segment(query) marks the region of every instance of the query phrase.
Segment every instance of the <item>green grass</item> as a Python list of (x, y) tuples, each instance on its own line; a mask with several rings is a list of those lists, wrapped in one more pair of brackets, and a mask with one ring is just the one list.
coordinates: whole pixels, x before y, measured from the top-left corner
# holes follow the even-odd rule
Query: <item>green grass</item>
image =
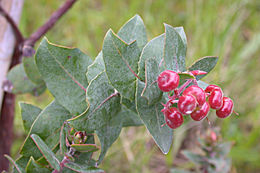
[[(104, 35), (110, 27), (116, 32), (123, 23), (135, 14), (139, 14), (143, 19), (147, 27), (149, 39), (164, 32), (163, 22), (176, 26), (184, 26), (188, 39), (187, 65), (191, 64), (194, 60), (207, 55), (217, 55), (220, 59), (214, 71), (207, 76), (204, 81), (218, 84), (224, 88), (224, 93), (235, 100), (235, 110), (240, 113), (239, 117), (233, 116), (225, 120), (215, 120), (213, 111), (210, 115), (214, 125), (219, 125), (224, 139), (235, 143), (230, 154), (235, 168), (238, 172), (260, 172), (260, 148), (258, 144), (260, 140), (260, 51), (260, 1), (256, 0), (188, 0), (184, 1), (170, 0), (147, 0), (143, 1), (137, 0), (120, 1), (104, 0), (81, 0), (68, 12), (46, 36), (49, 40), (58, 44), (80, 48), (94, 59), (97, 54), (101, 49)], [(179, 141), (175, 140), (174, 151), (165, 157), (158, 151), (144, 127), (125, 129), (119, 138), (110, 150), (102, 166), (108, 172), (157, 172), (169, 169), (175, 161), (175, 153), (178, 148)], [(63, 1), (41, 0), (26, 0), (20, 26), (23, 33), (27, 36), (38, 28)], [(17, 140), (13, 148), (15, 154), (24, 136), (22, 129), (20, 115), (17, 106), (15, 126)], [(45, 106), (50, 100), (50, 94), (46, 94), (37, 99), (27, 95), (19, 96), (17, 100), (29, 101), (41, 107)]]

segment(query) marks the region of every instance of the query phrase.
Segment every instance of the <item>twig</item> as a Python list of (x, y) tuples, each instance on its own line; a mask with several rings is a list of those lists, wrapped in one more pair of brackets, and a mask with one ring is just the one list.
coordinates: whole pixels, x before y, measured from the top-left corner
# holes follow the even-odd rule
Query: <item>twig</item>
[(25, 42), (24, 45), (33, 47), (36, 42), (37, 41), (49, 30), (53, 27), (56, 22), (68, 11), (77, 0), (67, 0), (59, 9), (52, 14), (48, 21), (44, 24), (36, 31), (32, 34), (30, 36)]
[(102, 102), (96, 109), (94, 109), (92, 113), (93, 113), (101, 107), (102, 105), (115, 96), (119, 95), (119, 93), (120, 92), (116, 91), (114, 93), (109, 96), (104, 100)]
[(0, 3), (0, 13), (7, 21), (11, 26), (14, 32), (14, 34), (18, 43), (22, 43), (24, 40), (23, 36), (16, 24), (12, 18), (7, 12), (7, 11), (4, 10)]
[(84, 119), (86, 120), (91, 117), (93, 113), (99, 109), (102, 105), (112, 98), (119, 95), (120, 93), (117, 91), (114, 92), (114, 93), (109, 96), (98, 105), (89, 115), (90, 116), (88, 116)]
[(62, 171), (66, 163), (70, 162), (71, 158), (72, 157), (73, 157), (76, 151), (75, 149), (71, 147), (68, 153), (67, 152), (67, 156), (66, 154), (63, 159), (60, 163), (60, 170), (59, 171), (57, 170), (52, 171), (52, 173), (62, 173)]

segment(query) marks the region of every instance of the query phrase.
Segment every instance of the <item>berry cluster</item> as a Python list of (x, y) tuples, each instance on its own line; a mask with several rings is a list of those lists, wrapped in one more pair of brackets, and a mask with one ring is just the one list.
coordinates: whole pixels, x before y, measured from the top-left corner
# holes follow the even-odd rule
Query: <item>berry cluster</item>
[[(165, 116), (166, 123), (169, 127), (173, 129), (177, 128), (183, 124), (183, 115), (190, 115), (192, 119), (196, 121), (200, 121), (204, 119), (207, 115), (210, 109), (211, 108), (216, 110), (216, 115), (220, 118), (225, 118), (229, 116), (233, 111), (233, 102), (229, 97), (224, 97), (222, 89), (218, 86), (214, 85), (210, 85), (204, 90), (198, 86), (196, 80), (194, 79), (187, 80), (183, 85), (178, 88), (180, 79), (179, 74), (173, 71), (169, 70), (165, 70), (158, 76), (157, 83), (161, 91), (165, 92), (169, 92), (173, 91), (174, 92), (173, 96), (169, 96), (169, 100), (167, 102), (162, 110)], [(206, 74), (207, 73), (203, 71), (196, 70), (188, 73), (194, 76)], [(186, 88), (191, 82), (195, 83), (187, 88)], [(173, 108), (173, 104), (177, 104), (177, 106)]]

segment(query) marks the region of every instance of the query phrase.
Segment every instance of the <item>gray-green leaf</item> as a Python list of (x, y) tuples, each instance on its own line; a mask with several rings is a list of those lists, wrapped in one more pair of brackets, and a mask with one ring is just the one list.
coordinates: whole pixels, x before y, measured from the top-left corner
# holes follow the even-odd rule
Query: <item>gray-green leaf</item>
[(35, 90), (37, 90), (38, 87), (42, 87), (42, 85), (38, 85), (33, 83), (27, 76), (24, 70), (24, 68), (23, 64), (18, 64), (20, 65), (17, 65), (10, 70), (7, 75), (7, 80), (3, 85), (4, 90), (8, 92), (10, 92), (14, 94), (22, 94), (32, 92)]
[(63, 47), (52, 44), (45, 38), (41, 42), (36, 54), (36, 64), (40, 73), (44, 80), (47, 86), (50, 91), (54, 96), (59, 103), (67, 109), (73, 114), (77, 115), (83, 112), (87, 108), (87, 104), (85, 98), (85, 89), (88, 85), (88, 82), (85, 74), (86, 74), (88, 66), (92, 63), (92, 60), (86, 55), (78, 49), (74, 49), (68, 48)]
[(114, 88), (109, 84), (107, 77), (105, 73), (106, 72), (103, 72), (100, 74), (95, 78), (91, 81), (87, 89), (87, 99), (89, 104), (89, 108), (86, 113), (76, 117), (69, 120), (71, 126), (77, 129), (77, 130), (92, 131), (98, 129), (106, 124), (112, 117), (117, 115), (117, 114), (121, 109), (120, 101), (120, 97), (117, 95), (106, 101), (105, 100), (115, 92)]
[(35, 59), (34, 57), (31, 57), (27, 58), (23, 58), (23, 64), (25, 72), (30, 80), (34, 83), (36, 84), (40, 84), (44, 83), (44, 82), (41, 76), (35, 63)]
[(116, 140), (119, 136), (122, 128), (122, 123), (115, 126), (111, 126), (110, 124), (112, 123), (108, 122), (106, 125), (97, 130), (96, 131), (97, 134), (100, 142), (101, 144), (101, 152), (99, 156), (98, 163), (100, 164), (103, 159), (104, 158), (107, 151)]
[(59, 171), (60, 170), (59, 161), (55, 156), (55, 155), (52, 151), (44, 142), (38, 135), (34, 134), (32, 134), (31, 137), (43, 155), (51, 166), (53, 169), (54, 167), (54, 169)]
[(145, 26), (143, 22), (143, 21), (139, 15), (136, 15), (130, 19), (122, 26), (118, 32), (118, 36), (123, 40), (129, 44), (135, 40), (136, 40), (138, 46), (141, 50), (144, 47), (147, 42), (147, 38)]
[[(218, 57), (214, 57), (209, 56), (201, 58), (192, 64), (188, 69), (189, 71), (198, 70), (204, 71), (208, 73), (216, 66), (218, 59)], [(196, 79), (198, 80), (202, 79), (202, 78), (207, 75), (200, 75), (196, 76)]]
[[(138, 63), (138, 75), (142, 81), (145, 81), (145, 61), (150, 58), (154, 58), (159, 62), (162, 60), (163, 56), (164, 47), (165, 33), (154, 38), (147, 43), (143, 49), (141, 54), (140, 59)], [(160, 66), (163, 68), (164, 68), (164, 66)]]
[(159, 64), (156, 60), (155, 58), (150, 58), (146, 60), (145, 67), (145, 87), (141, 94), (141, 96), (145, 97), (148, 101), (148, 104), (153, 104), (158, 102), (161, 98), (163, 93), (162, 92), (158, 87), (157, 82), (158, 75), (160, 74), (159, 68)]
[(183, 27), (175, 27), (173, 28), (177, 31), (181, 38), (187, 50), (187, 38)]
[(28, 133), (33, 123), (38, 116), (42, 110), (39, 108), (33, 105), (25, 103), (20, 103), (22, 119), (23, 120), (23, 124), (25, 132)]
[(26, 167), (26, 173), (37, 173), (35, 172), (40, 173), (49, 173), (50, 171), (50, 170), (44, 167), (43, 167), (35, 161), (33, 157), (30, 157), (30, 159)]
[(72, 162), (68, 162), (70, 163), (66, 163), (65, 166), (66, 167), (70, 169), (79, 173), (104, 173), (104, 171), (102, 169), (91, 166), (86, 165), (82, 165)]
[(86, 75), (87, 75), (88, 82), (90, 83), (91, 79), (92, 80), (99, 74), (105, 70), (105, 67), (103, 59), (103, 55), (102, 51), (101, 51), (96, 58), (92, 64), (88, 67), (88, 71)]
[(186, 52), (186, 46), (183, 41), (181, 37), (177, 31), (171, 26), (167, 24), (163, 24), (165, 25), (165, 37), (164, 54), (164, 58), (163, 56), (164, 61), (163, 63), (166, 69), (172, 70), (175, 71), (180, 71), (182, 72), (186, 70), (185, 60)]
[(14, 165), (15, 169), (19, 172), (17, 173), (25, 173), (25, 170), (17, 164), (16, 163), (11, 157), (5, 154), (4, 156), (10, 161), (8, 162), (10, 162)]
[(122, 40), (111, 30), (109, 30), (106, 35), (104, 40), (103, 47), (102, 52), (103, 50), (103, 57), (106, 69), (106, 72), (109, 80), (114, 88), (118, 90), (121, 95), (131, 100), (134, 100), (135, 92), (136, 80), (136, 76), (133, 74), (136, 73), (137, 75), (139, 57), (141, 52), (137, 45), (136, 41), (135, 41), (130, 44), (129, 45)]
[(21, 154), (27, 157), (33, 156), (36, 160), (37, 159), (42, 156), (40, 155), (42, 154), (38, 151), (37, 147), (29, 136), (32, 134), (36, 134), (40, 136), (48, 145), (51, 149), (55, 148), (57, 145), (59, 141), (60, 135), (59, 131), (64, 121), (65, 121), (71, 117), (70, 113), (63, 107), (60, 105), (55, 101), (54, 101), (50, 104), (44, 109), (42, 111), (35, 120), (31, 127), (30, 131), (22, 147), (20, 154)]
[(138, 113), (144, 124), (152, 136), (155, 142), (159, 147), (164, 154), (168, 153), (172, 142), (173, 136), (173, 131), (167, 126), (163, 126), (161, 125), (165, 123), (163, 112), (162, 114), (161, 110), (163, 107), (160, 102), (165, 102), (165, 101), (162, 96), (162, 100), (156, 104), (152, 105), (148, 105), (147, 99), (144, 98), (140, 96), (142, 91), (144, 88), (145, 84), (139, 81), (137, 87), (136, 101), (137, 109)]

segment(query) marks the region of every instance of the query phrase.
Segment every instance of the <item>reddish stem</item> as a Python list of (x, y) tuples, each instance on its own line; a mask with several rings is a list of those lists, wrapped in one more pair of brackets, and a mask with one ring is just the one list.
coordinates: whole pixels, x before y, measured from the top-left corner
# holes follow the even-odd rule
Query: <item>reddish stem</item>
[(192, 79), (188, 79), (178, 90), (178, 92), (179, 94), (183, 92), (183, 90), (194, 80)]
[(168, 123), (165, 123), (160, 126), (163, 127)]
[(90, 115), (85, 118), (87, 119), (96, 111), (105, 103), (112, 98), (120, 94), (118, 93), (120, 92), (116, 91), (114, 93), (109, 96), (104, 100), (100, 103), (102, 104), (98, 104), (100, 105), (98, 106), (92, 111)]
[(237, 112), (233, 110), (233, 113), (237, 115), (238, 116), (239, 116), (239, 112), (238, 114)]

